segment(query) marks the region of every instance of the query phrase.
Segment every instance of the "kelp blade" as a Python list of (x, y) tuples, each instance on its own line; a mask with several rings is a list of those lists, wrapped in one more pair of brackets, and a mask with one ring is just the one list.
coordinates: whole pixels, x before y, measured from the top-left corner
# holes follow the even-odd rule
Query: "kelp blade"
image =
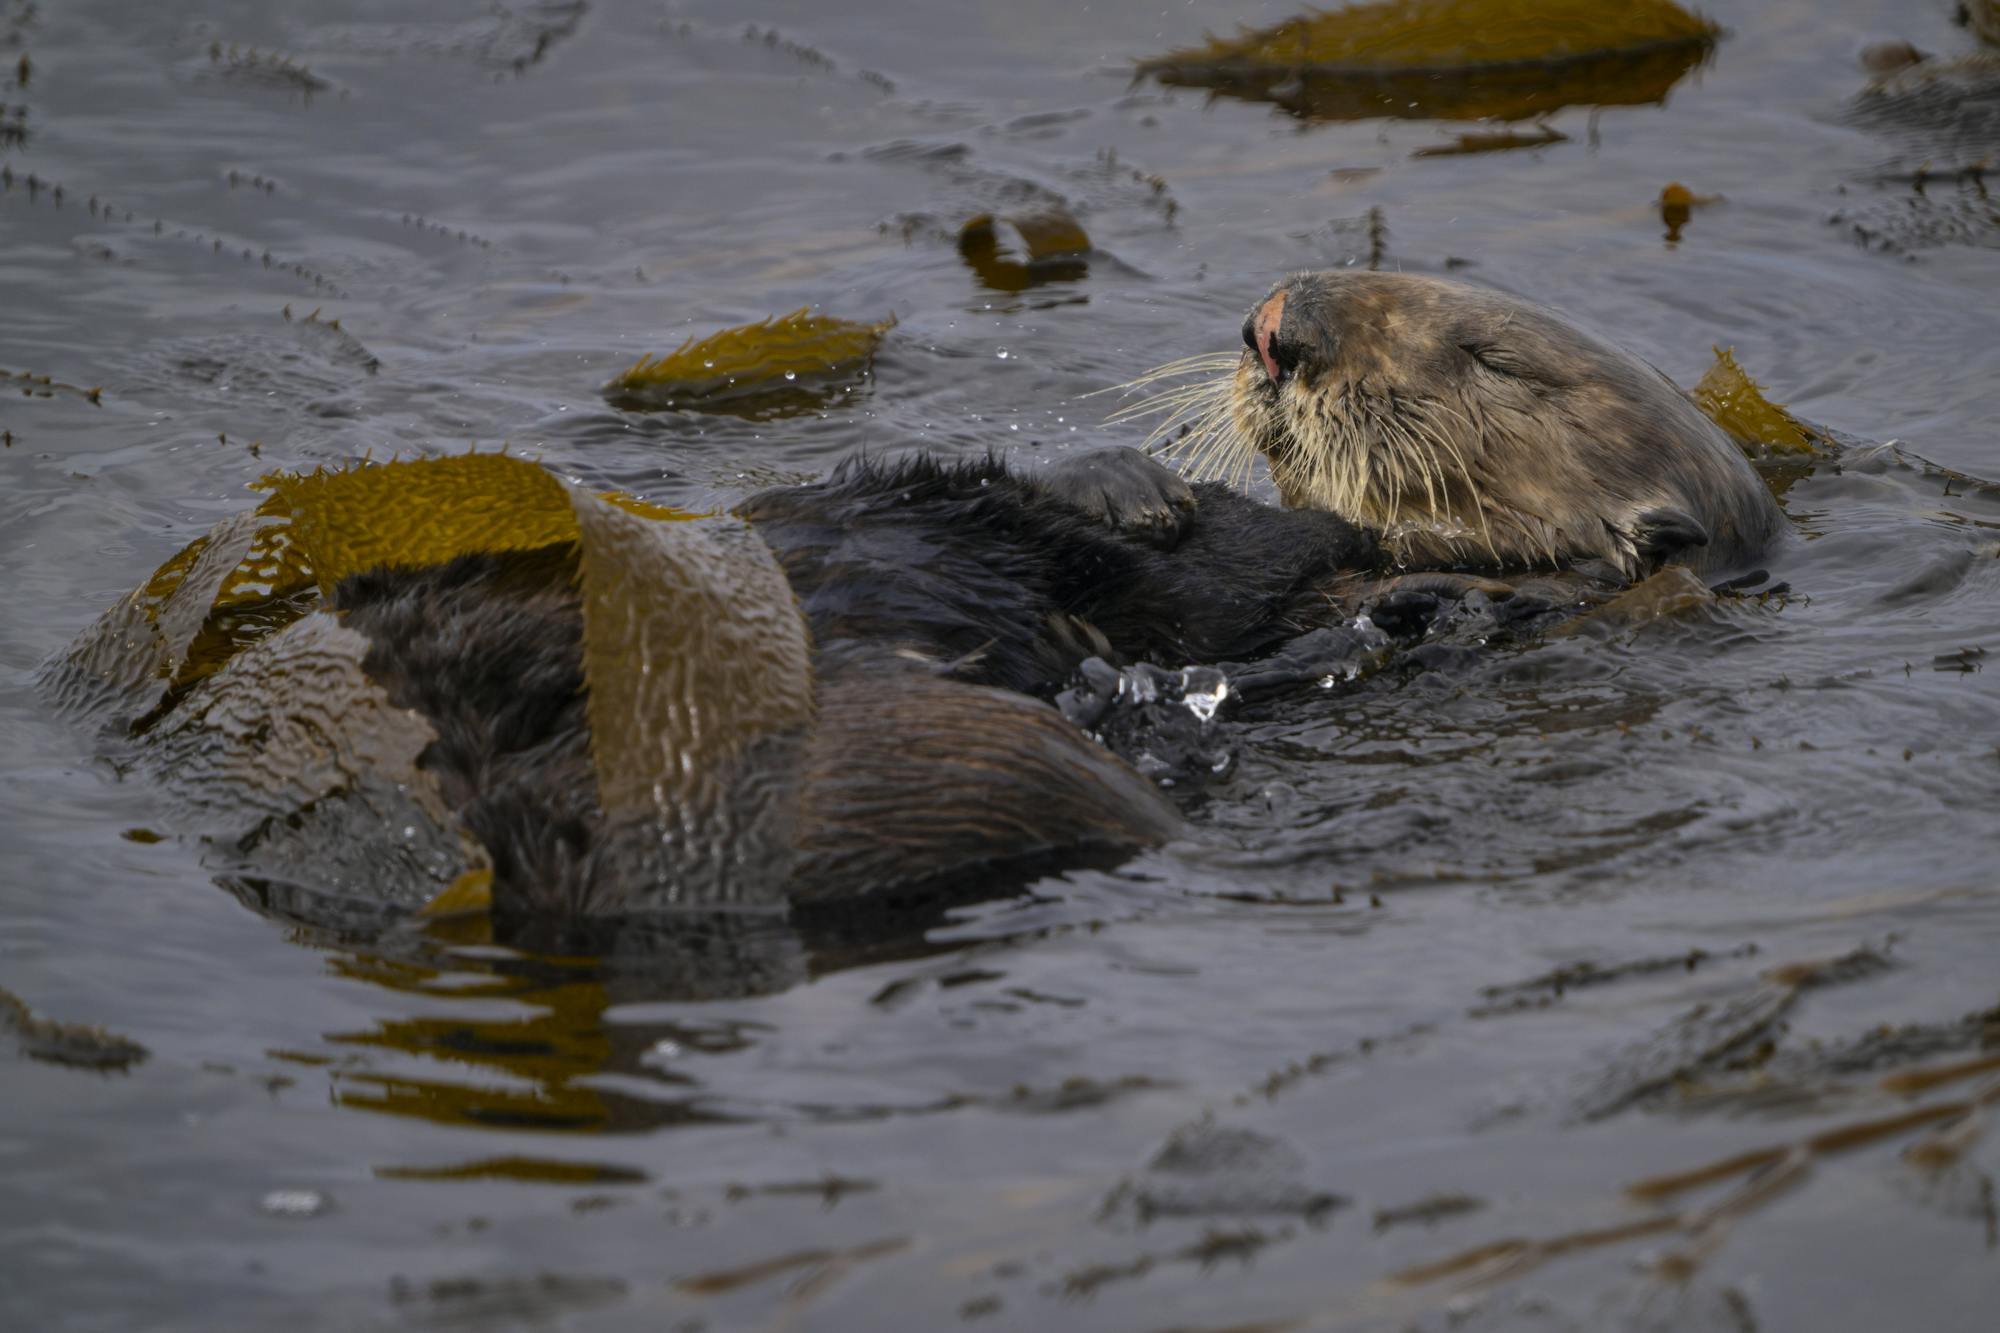
[(1081, 224), (1065, 209), (1056, 206), (1000, 216), (983, 212), (962, 225), (958, 241), (959, 252), (987, 289), (1012, 293), (1050, 282), (1079, 280), (1087, 275), (1091, 241)]
[(1761, 387), (1736, 363), (1732, 349), (1715, 348), (1715, 362), (1697, 384), (1692, 394), (1703, 411), (1753, 456), (1761, 454), (1809, 457), (1824, 452), (1831, 442), (1819, 431), (1802, 422), (1767, 397)]
[(1381, 3), (1307, 15), (1140, 62), (1136, 72), (1173, 84), (1274, 103), (1301, 118), (1319, 120), (1384, 118), (1521, 120), (1546, 115), (1568, 105), (1637, 105), (1661, 102), (1677, 82), (1706, 59), (1721, 34), (1714, 23), (1668, 0), (1606, 4), (1599, 0), (1389, 0)]
[[(535, 463), (490, 453), (267, 478), (272, 493), (256, 511), (228, 520), (163, 565), (144, 586), (106, 613), (43, 677), (50, 694), (90, 721), (145, 722), (126, 744), (136, 767), (170, 795), (190, 827), (226, 849), (229, 874), (289, 886), (284, 902), (363, 900), (390, 911), (473, 909), (446, 891), (475, 881), (488, 861), (445, 804), (421, 757), (433, 734), (423, 718), (391, 703), (365, 669), (369, 641), (320, 608), (341, 578), (380, 566), (428, 566), (471, 553), (576, 546), (592, 755), (613, 869), (628, 908), (776, 904), (789, 860), (799, 747), (812, 722), (813, 690), (805, 625), (776, 558), (736, 518), (687, 523), (679, 511), (580, 492)], [(216, 635), (217, 623), (277, 605), (253, 632)]]
[(854, 381), (866, 373), (881, 339), (896, 322), (858, 323), (800, 309), (786, 315), (720, 331), (698, 341), (691, 338), (666, 356), (643, 358), (604, 386), (604, 395), (611, 404), (633, 410), (687, 409), (756, 415), (763, 408), (810, 403), (836, 387), (841, 380)]

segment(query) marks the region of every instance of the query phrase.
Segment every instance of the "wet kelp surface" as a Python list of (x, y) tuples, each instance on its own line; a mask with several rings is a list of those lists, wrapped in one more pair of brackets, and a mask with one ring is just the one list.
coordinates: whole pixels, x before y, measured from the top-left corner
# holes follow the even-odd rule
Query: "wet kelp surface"
[[(1986, 1329), (2000, 1269), (1995, 1111), (2000, 595), (2000, 354), (1978, 135), (1953, 71), (1885, 110), (1856, 51), (1890, 38), (1953, 61), (1975, 50), (1946, 5), (1713, 5), (1723, 36), (1670, 83), (1602, 90), (1520, 124), (1464, 122), (1446, 108), (1326, 119), (1140, 75), (1137, 63), (1300, 13), (1110, 8), (595, 4), (0, 6), (0, 496), (8, 554), (0, 1026), (0, 1321), (11, 1327), (1129, 1327)], [(392, 939), (223, 875), (162, 793), (55, 716), (32, 682), (47, 658), (218, 522), (268, 501), (266, 474), (500, 448), (545, 463), (580, 492), (705, 513), (863, 449), (1009, 450), (1022, 466), (1137, 436), (1095, 392), (1172, 360), (1232, 350), (1245, 307), (1286, 269), (1350, 263), (1459, 274), (1568, 308), (1738, 417), (1796, 528), (1758, 585), (1637, 589), (1556, 633), (1513, 634), (1502, 602), (1465, 600), (1434, 640), (1369, 671), (1234, 697), (1223, 708), (1231, 763), (1186, 801), (1196, 836), (1164, 852), (921, 912), (710, 927), (613, 959), (500, 948), (476, 911), (442, 912)], [(804, 366), (764, 359), (736, 397), (673, 357), (800, 308), (868, 338)], [(666, 360), (664, 400), (614, 403), (606, 385)], [(1774, 421), (1746, 395), (1746, 374), (1792, 411)], [(292, 614), (251, 580), (244, 614)]]

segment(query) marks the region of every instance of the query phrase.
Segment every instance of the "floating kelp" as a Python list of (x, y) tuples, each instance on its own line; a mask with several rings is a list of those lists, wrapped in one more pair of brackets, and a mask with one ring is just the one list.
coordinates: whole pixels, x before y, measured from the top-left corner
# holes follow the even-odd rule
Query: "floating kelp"
[(1590, 0), (1388, 0), (1333, 12), (1318, 12), (1139, 62), (1137, 72), (1168, 84), (1201, 87), (1241, 98), (1273, 102), (1300, 118), (1332, 121), (1374, 118), (1522, 120), (1542, 116), (1569, 105), (1634, 105), (1662, 102), (1676, 82), (1706, 60), (1722, 32), (1716, 25), (1668, 0), (1638, 0), (1615, 6)]
[(1695, 208), (1708, 206), (1721, 201), (1721, 196), (1698, 195), (1680, 182), (1671, 182), (1664, 187), (1657, 201), (1665, 231), (1664, 239), (1671, 245), (1678, 244)]
[(802, 308), (787, 315), (724, 330), (697, 341), (691, 338), (663, 357), (645, 357), (604, 386), (603, 393), (612, 405), (632, 410), (688, 409), (758, 416), (805, 410), (865, 376), (880, 341), (896, 320), (870, 324), (839, 319)]
[[(395, 704), (363, 666), (370, 639), (324, 609), (324, 597), (345, 577), (385, 565), (430, 565), (470, 553), (568, 547), (575, 551), (596, 805), (604, 817), (602, 856), (631, 859), (633, 882), (672, 885), (676, 901), (736, 902), (772, 883), (759, 849), (790, 855), (777, 828), (790, 814), (782, 795), (813, 706), (805, 629), (789, 587), (768, 550), (736, 519), (689, 522), (653, 506), (611, 502), (568, 487), (541, 466), (500, 455), (472, 455), (266, 478), (271, 494), (256, 510), (230, 518), (162, 566), (145, 585), (109, 611), (43, 674), (44, 687), (61, 709), (131, 740), (133, 763), (177, 805), (182, 822), (227, 851), (233, 873), (300, 884), (306, 891), (375, 904), (390, 914), (471, 901), (487, 854), (462, 827), (419, 759), (436, 734), (422, 716)], [(689, 698), (704, 701), (699, 729), (673, 722)], [(756, 800), (733, 800), (738, 780), (756, 786)]]
[(30, 1058), (47, 1063), (101, 1072), (123, 1072), (148, 1058), (149, 1052), (140, 1044), (98, 1027), (58, 1022), (38, 1015), (15, 994), (0, 986), (0, 1032), (9, 1032), (18, 1042), (22, 1052)]
[(1714, 348), (1715, 361), (1693, 390), (1696, 404), (1753, 456), (1772, 455), (1814, 456), (1828, 450), (1833, 442), (1822, 432), (1802, 422), (1766, 397), (1762, 389), (1735, 361), (1732, 349)]
[(102, 405), (102, 387), (85, 388), (56, 380), (50, 376), (26, 371), (12, 372), (0, 368), (0, 392), (16, 387), (24, 397), (54, 398), (59, 394), (74, 396), (94, 405)]
[(1011, 293), (1049, 282), (1078, 280), (1087, 275), (1091, 241), (1080, 223), (1065, 209), (1050, 207), (1039, 210), (998, 216), (988, 213), (977, 215), (963, 225), (958, 236), (958, 250), (986, 288)]

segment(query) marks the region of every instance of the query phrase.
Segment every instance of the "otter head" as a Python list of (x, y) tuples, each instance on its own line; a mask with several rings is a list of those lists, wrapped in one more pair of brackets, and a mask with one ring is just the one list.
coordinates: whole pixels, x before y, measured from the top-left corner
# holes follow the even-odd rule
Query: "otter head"
[(1527, 301), (1456, 282), (1408, 275), (1337, 271), (1295, 275), (1254, 305), (1242, 327), (1243, 348), (1224, 377), (1153, 401), (1174, 410), (1165, 427), (1191, 427), (1173, 449), (1200, 475), (1242, 474), (1255, 455), (1264, 458), (1286, 506), (1327, 509), (1382, 532), (1390, 549), (1409, 564), (1520, 567), (1603, 560), (1630, 578), (1669, 558), (1710, 569), (1752, 557), (1778, 527), (1776, 504), (1734, 444), (1664, 374)]

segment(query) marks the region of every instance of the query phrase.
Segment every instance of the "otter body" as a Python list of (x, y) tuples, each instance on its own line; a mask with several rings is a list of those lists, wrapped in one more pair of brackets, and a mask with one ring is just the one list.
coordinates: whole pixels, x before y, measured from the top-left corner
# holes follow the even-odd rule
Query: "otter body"
[(1782, 530), (1782, 513), (1739, 449), (1666, 377), (1643, 361), (1527, 301), (1454, 281), (1410, 275), (1340, 271), (1294, 275), (1256, 305), (1243, 326), (1244, 351), (1210, 397), (1227, 401), (1219, 436), (1188, 443), (1226, 468), (1254, 453), (1265, 457), (1285, 505), (1329, 510), (1380, 532), (1399, 563), (1423, 567), (1520, 569), (1600, 562), (1630, 580), (1668, 562), (1711, 575), (1742, 569)]
[[(1020, 860), (1140, 847), (1166, 840), (1179, 818), (1150, 784), (1039, 701), (1088, 656), (1186, 662), (1250, 656), (1329, 618), (1330, 604), (1318, 589), (1333, 573), (1375, 560), (1373, 539), (1334, 514), (1273, 511), (1215, 485), (1189, 487), (1133, 451), (1114, 451), (1026, 477), (997, 463), (853, 462), (822, 483), (761, 493), (738, 510), (783, 570), (810, 638), (814, 718), (800, 750), (755, 785), (796, 789), (776, 891), (792, 903), (864, 897)], [(561, 544), (526, 553), (473, 555), (425, 568), (385, 567), (343, 580), (329, 600), (344, 627), (367, 636), (366, 672), (395, 706), (419, 713), (436, 734), (417, 762), (492, 861), (494, 913), (512, 917), (613, 915), (659, 905), (663, 887), (616, 850), (594, 757), (576, 549)], [(741, 614), (783, 614), (791, 608), (742, 607)], [(703, 726), (696, 698), (683, 725)]]

